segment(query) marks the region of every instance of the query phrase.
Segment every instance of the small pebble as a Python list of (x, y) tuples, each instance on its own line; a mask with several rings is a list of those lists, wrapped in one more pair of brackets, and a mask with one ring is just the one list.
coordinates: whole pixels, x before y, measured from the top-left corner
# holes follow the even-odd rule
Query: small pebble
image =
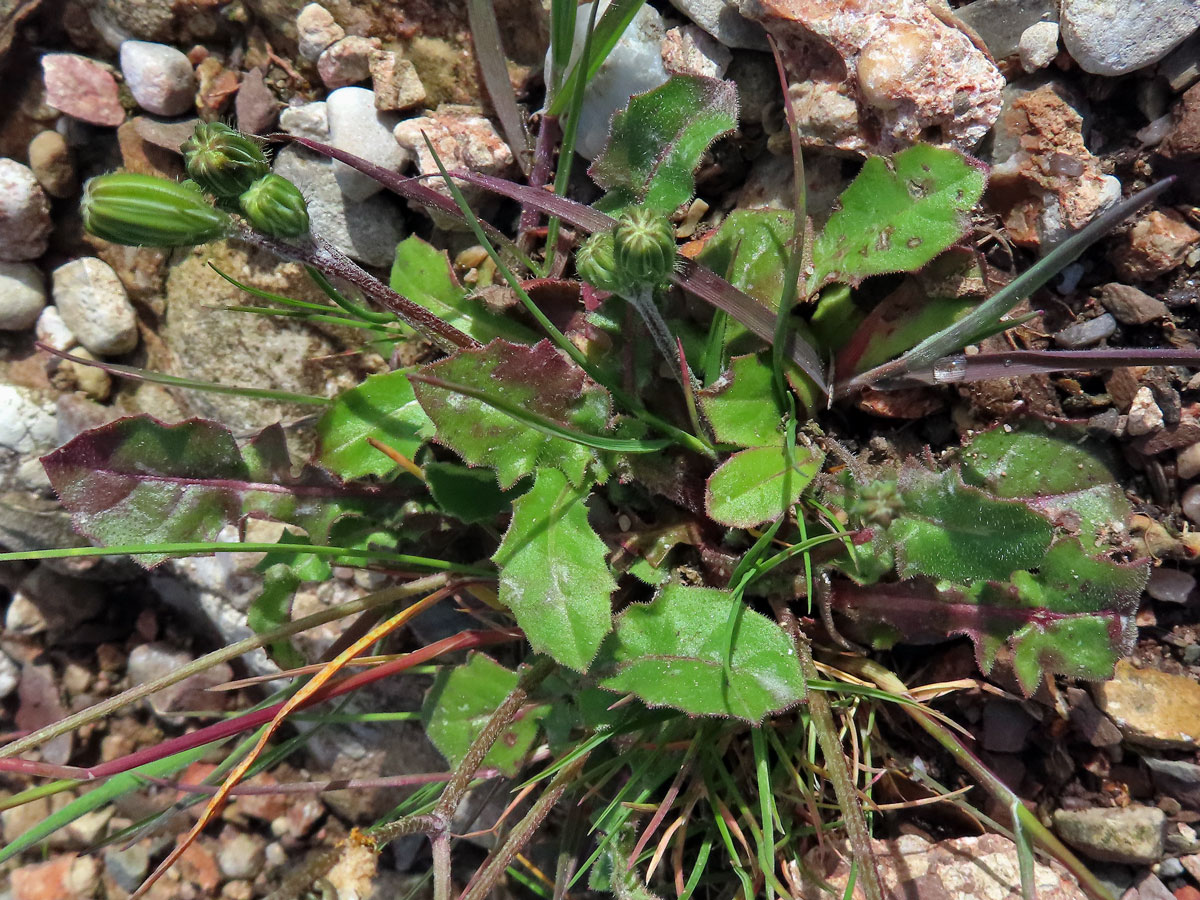
[(1116, 283), (1110, 283), (1101, 287), (1099, 299), (1102, 305), (1121, 323), (1131, 325), (1143, 325), (1155, 321), (1169, 318), (1169, 310), (1163, 302), (1132, 286)]
[(661, 53), (663, 64), (667, 71), (673, 74), (717, 78), (723, 78), (732, 60), (731, 52), (696, 25), (669, 28), (662, 42)]
[[(60, 390), (67, 391), (77, 390), (83, 392), (89, 399), (99, 402), (107, 400), (111, 393), (113, 385), (111, 376), (103, 369), (70, 360), (60, 361), (51, 378), (51, 383)], [(87, 349), (79, 348), (71, 354), (80, 359), (95, 361), (95, 357)]]
[(1157, 568), (1152, 570), (1146, 589), (1147, 594), (1157, 601), (1182, 604), (1187, 602), (1196, 585), (1196, 580), (1192, 575), (1177, 569)]
[(116, 127), (125, 120), (125, 111), (120, 102), (118, 85), (112, 74), (100, 64), (83, 56), (67, 53), (53, 53), (42, 56), (41, 63), (47, 104), (73, 118), (98, 126)]
[(1018, 45), (1019, 58), (1023, 69), (1028, 73), (1044, 68), (1054, 60), (1058, 52), (1059, 24), (1051, 21), (1040, 21), (1023, 30)]
[(253, 134), (261, 134), (270, 130), (276, 121), (280, 104), (267, 84), (261, 67), (255, 67), (245, 74), (235, 99), (235, 108), (239, 130)]
[(232, 879), (253, 879), (261, 870), (265, 862), (263, 841), (245, 833), (239, 833), (229, 840), (223, 841), (217, 852), (217, 861), (223, 876)]
[(424, 106), (427, 97), (425, 88), (412, 62), (392, 52), (379, 51), (372, 54), (370, 61), (370, 71), (377, 109), (388, 111), (402, 111)]
[(1114, 334), (1117, 329), (1117, 322), (1111, 314), (1105, 313), (1095, 318), (1073, 324), (1056, 333), (1053, 337), (1056, 344), (1067, 349), (1078, 349), (1094, 345)]
[(167, 116), (181, 115), (192, 107), (196, 90), (196, 81), (192, 65), (185, 54), (171, 46), (143, 41), (130, 40), (121, 43), (120, 60), (122, 74), (135, 100), (141, 108), (153, 114)]
[(1084, 71), (1094, 74), (1113, 76), (1137, 70), (1159, 60), (1200, 27), (1200, 6), (1193, 0), (1140, 0), (1136, 4), (1125, 0), (1063, 0), (1061, 11), (1064, 43), (1071, 55)]
[(321, 101), (286, 107), (280, 114), (279, 123), (281, 129), (290, 134), (324, 142), (329, 140), (329, 122), (326, 103)]
[[(331, 145), (350, 152), (386, 169), (398, 172), (412, 160), (412, 155), (399, 144), (392, 133), (398, 119), (395, 115), (377, 110), (373, 92), (364, 88), (344, 87), (330, 93), (326, 101)], [(335, 161), (334, 166), (339, 186), (350, 201), (361, 201), (381, 191), (383, 187), (378, 182), (342, 163)]]
[(135, 311), (129, 301), (124, 287), (113, 269), (98, 258), (82, 258), (67, 263), (55, 270), (52, 275), (54, 302), (63, 321), (83, 346), (98, 356), (118, 355), (131, 351), (139, 343)]
[(318, 72), (324, 85), (331, 90), (359, 83), (369, 78), (371, 54), (380, 49), (380, 42), (376, 39), (371, 39), (352, 35), (341, 39), (326, 49), (318, 59)]
[(336, 22), (327, 9), (317, 3), (310, 3), (301, 9), (296, 19), (299, 53), (302, 58), (315, 62), (325, 49), (345, 36), (345, 31)]
[(78, 341), (63, 321), (56, 307), (52, 305), (44, 307), (36, 322), (35, 331), (38, 340), (57, 350), (68, 351), (77, 345)]
[(12, 159), (0, 158), (0, 260), (14, 262), (33, 260), (41, 256), (47, 249), (52, 228), (48, 201), (32, 170)]
[(6, 654), (0, 651), (0, 700), (6, 698), (16, 690), (19, 680), (19, 669), (16, 663)]
[(34, 326), (46, 305), (46, 296), (43, 274), (34, 264), (15, 262), (0, 262), (0, 331), (21, 331)]
[(1200, 524), (1200, 485), (1192, 485), (1183, 494), (1181, 500), (1182, 513), (1194, 524)]
[(1200, 474), (1200, 442), (1189, 446), (1179, 451), (1177, 455), (1177, 473), (1181, 479), (1189, 480)]
[(1147, 386), (1143, 386), (1136, 393), (1128, 413), (1127, 428), (1127, 433), (1135, 437), (1147, 434), (1161, 429), (1164, 424), (1164, 416), (1162, 410), (1156, 402), (1153, 391)]
[(57, 425), (53, 406), (46, 405), (29, 389), (8, 384), (0, 383), (0, 449), (6, 449), (22, 455), (43, 452), (56, 444), (57, 437)]
[(36, 135), (31, 141), (28, 148), (29, 167), (45, 191), (53, 197), (64, 198), (72, 195), (75, 188), (75, 173), (70, 151), (66, 139), (55, 130), (45, 130)]
[(125, 848), (110, 847), (104, 851), (104, 863), (106, 872), (120, 888), (131, 893), (139, 887), (149, 870), (150, 855), (146, 840)]
[(1063, 840), (1091, 859), (1135, 865), (1148, 865), (1159, 861), (1163, 854), (1164, 844), (1165, 814), (1157, 808), (1135, 805), (1123, 808), (1090, 808), (1079, 810), (1058, 809), (1053, 814), (1054, 829)]
[[(1154, 867), (1156, 876), (1161, 879), (1169, 879), (1181, 877), (1186, 873), (1181, 862), (1176, 858), (1168, 858), (1163, 860)], [(1171, 900), (1175, 900), (1174, 896)]]

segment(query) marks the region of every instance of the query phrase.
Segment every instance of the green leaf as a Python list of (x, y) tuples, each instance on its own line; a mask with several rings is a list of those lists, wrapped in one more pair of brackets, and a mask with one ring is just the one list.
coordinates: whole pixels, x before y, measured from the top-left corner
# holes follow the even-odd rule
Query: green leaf
[[(333, 523), (347, 514), (383, 514), (396, 503), (396, 494), (358, 485), (350, 485), (311, 467), (293, 476), (281, 427), (271, 425), (241, 450), (228, 430), (215, 423), (197, 419), (167, 426), (147, 416), (123, 418), (82, 434), (42, 459), (47, 475), (79, 531), (105, 545), (162, 544), (213, 540), (224, 526), (239, 523), (249, 515), (302, 526), (314, 543), (325, 543)], [(161, 562), (163, 556), (149, 555), (138, 558), (149, 567)]]
[(830, 218), (812, 248), (814, 271), (809, 283), (811, 292), (833, 281), (856, 285), (869, 276), (890, 272), (916, 271), (961, 238), (971, 226), (968, 215), (982, 194), (986, 179), (983, 170), (957, 151), (916, 144), (891, 158), (869, 157), (855, 180), (841, 195), (839, 208)]
[(794, 225), (794, 213), (790, 210), (764, 209), (739, 209), (728, 213), (716, 233), (707, 239), (697, 261), (717, 273), (773, 311), (778, 308)]
[[(291, 551), (286, 553), (268, 553), (255, 569), (263, 574), (262, 590), (247, 610), (247, 624), (257, 633), (268, 631), (290, 622), (291, 605), (295, 592), (302, 583), (322, 581), (330, 577), (332, 569), (328, 560), (312, 554), (299, 554)], [(268, 646), (267, 650), (272, 658), (281, 668), (286, 669), (302, 666), (306, 661), (289, 640), (282, 640)], [(310, 545), (307, 537), (284, 532), (278, 543), (283, 547)]]
[(716, 139), (732, 131), (737, 126), (737, 92), (733, 83), (703, 77), (675, 75), (660, 87), (631, 98), (627, 107), (614, 115), (608, 143), (589, 171), (593, 179), (608, 192), (596, 206), (607, 212), (638, 203), (668, 213), (690, 200), (695, 191), (694, 173), (703, 154)]
[[(464, 664), (441, 670), (427, 694), (421, 711), (428, 737), (452, 765), (456, 766), (462, 761), (475, 738), (483, 731), (495, 710), (519, 683), (519, 676), (482, 653), (472, 652)], [(524, 710), (501, 734), (483, 761), (482, 766), (497, 768), (510, 777), (518, 772), (524, 758), (537, 738), (540, 720), (549, 712), (549, 707), (544, 705)]]
[(384, 477), (396, 474), (397, 464), (382, 452), (369, 444), (366, 439), (373, 438), (411, 459), (423, 442), (433, 435), (433, 425), (417, 401), (412, 386), (404, 373), (397, 371), (368, 376), (359, 386), (341, 393), (318, 422), (316, 428), (319, 444), (317, 458), (320, 463), (344, 478), (355, 479), (371, 475)]
[(1053, 535), (1052, 524), (1022, 502), (997, 499), (964, 483), (955, 470), (935, 473), (914, 464), (904, 471), (901, 481), (904, 510), (889, 529), (897, 553), (897, 570), (902, 577), (921, 575), (958, 582), (971, 582), (987, 580), (1006, 581), (1016, 570), (1036, 568), (1049, 548)]
[(511, 507), (512, 497), (516, 491), (502, 491), (498, 485), (495, 472), (485, 468), (470, 468), (451, 463), (430, 462), (423, 469), (433, 499), (442, 511), (468, 524), (490, 521)]
[(498, 599), (512, 611), (535, 651), (542, 652), (574, 670), (586, 671), (611, 626), (610, 597), (616, 586), (606, 562), (607, 548), (588, 523), (583, 491), (573, 488), (556, 468), (540, 468), (531, 491), (515, 501), (512, 522), (493, 558), (500, 568)]
[[(595, 667), (604, 688), (634, 694), (652, 706), (668, 706), (695, 715), (730, 716), (757, 723), (767, 715), (793, 706), (804, 697), (804, 682), (791, 641), (775, 623), (745, 606), (733, 593), (715, 589), (667, 585), (649, 604), (634, 604), (618, 617), (612, 636), (604, 645)], [(735, 606), (737, 618), (731, 649), (728, 627)]]
[[(458, 351), (449, 358), (423, 368), (421, 372), (450, 383), (465, 385), (503, 406), (517, 406), (569, 430), (600, 434), (606, 431), (611, 410), (609, 393), (545, 340), (532, 347), (497, 340), (482, 348)], [(433, 384), (417, 382), (416, 397), (436, 426), (435, 440), (456, 451), (468, 464), (490, 466), (497, 470), (501, 487), (506, 489), (543, 466), (558, 466), (575, 485), (583, 485), (588, 467), (595, 458), (595, 450), (562, 437), (553, 436), (516, 419), (491, 404)]]
[(719, 442), (745, 447), (764, 447), (770, 445), (782, 445), (781, 418), (772, 390), (773, 373), (769, 363), (760, 355), (748, 355), (731, 359), (729, 370), (714, 384), (697, 394), (699, 405)]
[[(804, 489), (820, 471), (824, 455), (802, 447), (797, 447), (795, 457), (789, 465), (785, 448), (780, 446), (747, 449), (734, 454), (709, 477), (706, 493), (706, 508), (710, 517), (719, 523), (734, 527), (748, 528), (777, 518), (797, 500)], [(790, 482), (784, 478), (791, 468)]]
[(390, 288), (420, 305), (481, 343), (501, 338), (517, 343), (533, 343), (537, 339), (534, 333), (514, 320), (492, 312), (460, 284), (454, 274), (447, 253), (437, 249), (417, 236), (409, 236), (397, 246), (390, 277)]

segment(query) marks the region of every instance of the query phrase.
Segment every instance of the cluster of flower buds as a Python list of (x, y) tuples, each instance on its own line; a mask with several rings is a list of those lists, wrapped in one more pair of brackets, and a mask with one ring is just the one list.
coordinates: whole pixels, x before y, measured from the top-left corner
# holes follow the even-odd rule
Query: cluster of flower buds
[(616, 293), (628, 293), (644, 287), (660, 284), (670, 276), (676, 265), (676, 245), (673, 227), (665, 214), (648, 208), (630, 207), (619, 216), (611, 231), (593, 233), (576, 252), (576, 268), (581, 278), (596, 288)]
[(139, 246), (191, 246), (226, 236), (233, 232), (233, 220), (227, 210), (239, 210), (252, 227), (276, 238), (294, 238), (307, 234), (310, 224), (307, 205), (300, 190), (287, 179), (271, 173), (265, 154), (257, 141), (221, 123), (200, 123), (191, 138), (181, 146), (189, 179), (181, 183), (146, 175), (118, 173), (94, 177), (85, 186), (82, 207), (83, 224), (89, 232), (114, 243)]

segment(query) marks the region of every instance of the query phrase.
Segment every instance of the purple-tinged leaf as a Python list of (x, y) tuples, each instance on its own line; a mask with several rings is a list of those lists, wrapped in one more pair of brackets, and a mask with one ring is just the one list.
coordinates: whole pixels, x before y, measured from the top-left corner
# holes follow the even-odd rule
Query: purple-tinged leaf
[[(214, 540), (222, 528), (251, 517), (276, 519), (303, 527), (315, 544), (325, 540), (333, 523), (344, 515), (374, 511), (384, 514), (398, 502), (396, 493), (344, 484), (325, 471), (310, 467), (293, 476), (281, 428), (276, 425), (264, 430), (242, 450), (228, 430), (214, 422), (196, 419), (170, 426), (146, 416), (121, 419), (82, 434), (41, 459), (50, 480), (79, 531), (104, 545), (173, 543)], [(156, 565), (165, 557), (146, 555), (138, 558), (146, 566)]]

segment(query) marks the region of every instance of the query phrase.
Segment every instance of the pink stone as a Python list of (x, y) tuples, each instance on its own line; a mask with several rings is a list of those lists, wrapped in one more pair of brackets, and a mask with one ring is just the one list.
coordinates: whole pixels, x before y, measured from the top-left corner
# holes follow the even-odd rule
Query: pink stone
[(113, 75), (97, 62), (76, 53), (45, 54), (41, 59), (47, 104), (72, 117), (94, 125), (112, 127), (120, 126), (125, 118), (125, 111), (120, 102), (117, 83)]
[(937, 17), (922, 0), (857, 0), (853, 3), (824, 0), (740, 0), (741, 14), (760, 21), (779, 43), (803, 144), (867, 153), (891, 153), (921, 140), (968, 151), (985, 135), (1000, 113), (1004, 80), (998, 69), (964, 32)]

